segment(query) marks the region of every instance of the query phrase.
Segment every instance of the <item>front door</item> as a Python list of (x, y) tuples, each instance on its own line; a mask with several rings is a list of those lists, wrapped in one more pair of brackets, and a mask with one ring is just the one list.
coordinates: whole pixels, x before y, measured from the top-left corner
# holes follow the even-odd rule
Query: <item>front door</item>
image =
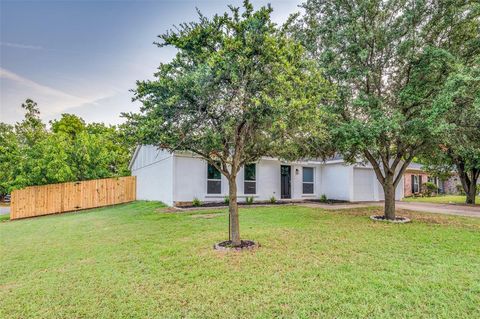
[(281, 198), (291, 198), (291, 166), (281, 165)]

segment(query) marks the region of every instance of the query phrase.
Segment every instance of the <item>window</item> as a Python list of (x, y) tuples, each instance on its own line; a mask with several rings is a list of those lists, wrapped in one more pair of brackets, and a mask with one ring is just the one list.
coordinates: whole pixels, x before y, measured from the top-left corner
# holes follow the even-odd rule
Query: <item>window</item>
[(219, 170), (217, 168), (210, 164), (208, 164), (207, 173), (207, 194), (221, 194), (221, 174)]
[(303, 170), (303, 194), (313, 194), (314, 192), (314, 168), (310, 167), (303, 167), (302, 172)]
[(411, 175), (412, 179), (412, 193), (418, 193), (419, 191), (419, 176), (417, 175)]
[(256, 194), (256, 165), (254, 164), (246, 164), (244, 167), (244, 194)]

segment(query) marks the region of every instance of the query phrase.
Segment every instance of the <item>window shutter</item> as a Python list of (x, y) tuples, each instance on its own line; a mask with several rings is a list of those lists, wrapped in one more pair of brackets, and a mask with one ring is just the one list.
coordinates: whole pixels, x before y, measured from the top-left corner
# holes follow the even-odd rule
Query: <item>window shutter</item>
[(411, 178), (411, 190), (412, 194), (415, 193), (415, 186), (414, 188), (415, 183), (414, 178), (415, 177), (412, 173)]

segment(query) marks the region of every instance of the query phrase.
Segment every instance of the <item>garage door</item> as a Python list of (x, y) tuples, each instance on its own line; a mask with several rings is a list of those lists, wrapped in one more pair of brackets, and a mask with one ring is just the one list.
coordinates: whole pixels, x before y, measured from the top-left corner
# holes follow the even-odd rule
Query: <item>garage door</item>
[(374, 200), (374, 178), (373, 174), (374, 172), (370, 169), (364, 169), (354, 168), (354, 201), (370, 201)]

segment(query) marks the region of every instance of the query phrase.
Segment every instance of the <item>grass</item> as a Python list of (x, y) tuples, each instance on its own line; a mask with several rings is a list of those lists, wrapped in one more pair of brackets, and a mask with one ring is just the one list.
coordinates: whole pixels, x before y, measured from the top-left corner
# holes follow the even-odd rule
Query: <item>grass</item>
[[(410, 202), (425, 202), (430, 203), (447, 204), (451, 203), (458, 204), (465, 204), (466, 200), (466, 196), (464, 195), (437, 195), (439, 196), (427, 197), (407, 197), (403, 199), (403, 201)], [(476, 205), (480, 205), (480, 199), (477, 198), (477, 202)]]
[(411, 224), (395, 225), (370, 221), (367, 216), (377, 212), (378, 208), (359, 209), (355, 211), (329, 212), (318, 209), (295, 206), (280, 206), (241, 208), (241, 232), (243, 238), (259, 241), (263, 247), (253, 252), (223, 253), (212, 250), (213, 243), (224, 240), (226, 235), (227, 215), (223, 208), (184, 213), (175, 213), (154, 202), (138, 202), (130, 204), (82, 212), (0, 223), (0, 318), (308, 318), (364, 318), (480, 318), (480, 219), (422, 214), (404, 213), (415, 219)]

